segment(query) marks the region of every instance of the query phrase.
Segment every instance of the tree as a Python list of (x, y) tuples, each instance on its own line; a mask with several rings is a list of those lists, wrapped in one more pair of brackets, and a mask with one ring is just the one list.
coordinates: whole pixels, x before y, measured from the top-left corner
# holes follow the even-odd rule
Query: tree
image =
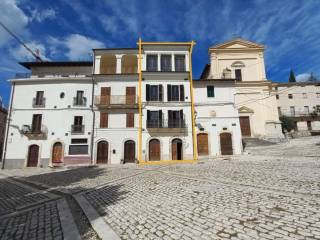
[(295, 129), (295, 123), (292, 118), (286, 116), (282, 116), (279, 118), (281, 122), (283, 132), (285, 129), (288, 133), (289, 132), (294, 129)]
[(296, 82), (295, 76), (293, 70), (291, 69), (290, 71), (289, 82)]

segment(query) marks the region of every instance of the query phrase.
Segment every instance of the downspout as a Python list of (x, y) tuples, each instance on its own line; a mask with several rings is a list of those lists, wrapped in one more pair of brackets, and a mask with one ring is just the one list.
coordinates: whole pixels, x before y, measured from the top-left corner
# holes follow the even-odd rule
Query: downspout
[(93, 108), (94, 104), (94, 80), (95, 62), (95, 52), (93, 55), (93, 60), (92, 77), (92, 95), (91, 108), (93, 120), (92, 126), (91, 139), (90, 155), (91, 159), (91, 163), (93, 166), (94, 160), (93, 152), (94, 146), (94, 138), (95, 120), (95, 112)]
[(7, 122), (6, 131), (4, 147), (2, 162), (1, 170), (2, 169), (4, 169), (5, 165), (6, 156), (7, 150), (7, 146), (9, 131), (10, 124), (12, 111), (13, 98), (15, 89), (15, 82), (13, 82), (13, 84), (11, 88), (11, 93), (10, 100), (9, 109), (7, 117)]
[(138, 88), (139, 94), (138, 98), (139, 108), (139, 121), (138, 140), (138, 163), (142, 163), (143, 162), (142, 159), (142, 42), (140, 37), (139, 39), (138, 45), (139, 47), (139, 60), (138, 65), (139, 83)]
[(197, 159), (197, 152), (196, 137), (195, 122), (194, 103), (193, 85), (192, 66), (192, 55), (193, 47), (195, 44), (194, 40), (193, 42), (192, 40), (190, 47), (189, 60), (189, 73), (190, 87), (191, 101), (191, 105), (192, 123), (192, 127), (193, 145), (193, 160), (196, 161)]

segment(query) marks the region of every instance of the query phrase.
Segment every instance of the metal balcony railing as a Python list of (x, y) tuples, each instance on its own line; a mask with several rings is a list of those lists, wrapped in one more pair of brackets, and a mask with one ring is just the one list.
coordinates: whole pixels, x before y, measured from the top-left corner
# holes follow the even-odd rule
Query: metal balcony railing
[(34, 137), (35, 138), (42, 137), (42, 138), (47, 136), (48, 130), (46, 126), (44, 125), (39, 126), (41, 127), (29, 125), (23, 125), (22, 128), (21, 133), (29, 137), (30, 138)]
[(294, 117), (298, 117), (311, 116), (311, 113), (313, 112), (307, 111), (296, 111), (292, 112), (290, 111), (283, 111), (283, 109), (280, 113), (280, 116)]
[(96, 105), (104, 106), (123, 105), (135, 105), (138, 103), (138, 99), (137, 96), (133, 95), (113, 95), (109, 96), (95, 96), (95, 101), (94, 101)]
[(87, 98), (85, 97), (80, 98), (74, 97), (73, 100), (73, 106), (86, 106), (87, 104)]
[(45, 105), (46, 99), (44, 98), (36, 99), (38, 98), (33, 98), (33, 102), (32, 104), (33, 108), (45, 107)]
[(85, 130), (85, 125), (71, 125), (71, 133), (74, 134), (83, 134)]
[(157, 128), (161, 129), (166, 128), (171, 128), (171, 129), (175, 128), (179, 128), (181, 129), (186, 128), (186, 124), (184, 119), (164, 119), (160, 120), (161, 119), (157, 120), (147, 120), (147, 128)]

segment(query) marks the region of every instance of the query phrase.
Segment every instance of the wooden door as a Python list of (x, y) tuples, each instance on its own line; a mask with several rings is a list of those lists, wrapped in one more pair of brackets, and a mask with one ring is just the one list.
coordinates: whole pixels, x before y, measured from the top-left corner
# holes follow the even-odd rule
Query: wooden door
[(152, 161), (159, 161), (160, 159), (160, 141), (156, 139), (153, 139), (149, 141), (149, 160)]
[(38, 163), (39, 153), (39, 146), (37, 145), (32, 145), (29, 147), (27, 163), (27, 167), (37, 167)]
[(221, 155), (231, 155), (233, 154), (232, 143), (232, 137), (231, 133), (221, 133), (220, 136), (220, 143), (221, 151)]
[(60, 163), (62, 162), (63, 152), (63, 148), (61, 143), (60, 142), (56, 142), (53, 146), (52, 155), (52, 163)]
[(182, 142), (180, 139), (174, 139), (172, 142), (172, 160), (181, 160), (183, 159)]
[(107, 164), (108, 162), (108, 142), (106, 141), (100, 141), (97, 146), (97, 164)]
[(208, 134), (204, 133), (199, 133), (197, 136), (197, 145), (198, 155), (200, 156), (207, 155), (209, 154), (208, 147)]
[(135, 142), (130, 140), (128, 141), (126, 141), (124, 145), (124, 163), (135, 163)]
[(135, 87), (126, 87), (126, 104), (133, 104), (135, 103), (136, 89)]
[(240, 124), (240, 125), (242, 136), (251, 136), (251, 134), (250, 121), (249, 116), (241, 116), (240, 118), (239, 116)]
[(109, 105), (110, 103), (111, 88), (109, 87), (101, 87), (101, 91), (100, 95), (101, 93), (100, 104), (102, 104)]

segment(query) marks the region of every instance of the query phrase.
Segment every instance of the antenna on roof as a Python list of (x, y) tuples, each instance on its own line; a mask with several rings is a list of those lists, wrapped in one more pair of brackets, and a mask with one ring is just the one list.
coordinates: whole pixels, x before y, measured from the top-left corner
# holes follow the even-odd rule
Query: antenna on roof
[(36, 52), (36, 53), (31, 50), (22, 40), (7, 27), (0, 21), (0, 25), (14, 38), (29, 52), (35, 57), (36, 61), (41, 62), (42, 62), (42, 60), (39, 55), (39, 52)]

